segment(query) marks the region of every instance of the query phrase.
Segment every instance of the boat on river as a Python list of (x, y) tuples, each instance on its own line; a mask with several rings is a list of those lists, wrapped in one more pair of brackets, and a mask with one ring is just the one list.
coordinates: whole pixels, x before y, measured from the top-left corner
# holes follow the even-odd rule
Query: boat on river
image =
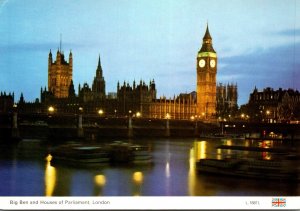
[(130, 146), (130, 150), (132, 153), (132, 158), (131, 162), (135, 164), (143, 164), (152, 163), (152, 156), (150, 150), (148, 146), (136, 145), (132, 145)]
[[(298, 157), (292, 154), (283, 155), (284, 158), (280, 160), (265, 160), (261, 159), (249, 158), (229, 157), (222, 159), (213, 159), (209, 158), (205, 159), (201, 159), (196, 162), (196, 168), (199, 173), (207, 173), (219, 175), (232, 176), (251, 178), (276, 180), (295, 180), (299, 181), (299, 176)], [(227, 149), (230, 148), (240, 150), (249, 150), (244, 147), (241, 148), (239, 147), (228, 146)], [(260, 151), (263, 149), (255, 149), (252, 147), (248, 149), (251, 151)]]
[(111, 161), (111, 162), (115, 164), (118, 163), (122, 163), (143, 164), (148, 164), (152, 163), (152, 155), (149, 147), (148, 146), (138, 145), (120, 141), (116, 141), (112, 143), (107, 145), (107, 149), (110, 155)]
[(218, 133), (214, 133), (216, 134), (201, 135), (200, 138), (216, 139), (230, 139), (241, 140), (245, 140), (245, 135), (243, 134), (228, 134)]
[(52, 157), (51, 164), (67, 163), (67, 164), (75, 166), (86, 166), (95, 165), (108, 164), (110, 161), (109, 153), (101, 146), (93, 145), (70, 144), (69, 144), (65, 144), (67, 145), (62, 145), (57, 147), (53, 149), (51, 153)]

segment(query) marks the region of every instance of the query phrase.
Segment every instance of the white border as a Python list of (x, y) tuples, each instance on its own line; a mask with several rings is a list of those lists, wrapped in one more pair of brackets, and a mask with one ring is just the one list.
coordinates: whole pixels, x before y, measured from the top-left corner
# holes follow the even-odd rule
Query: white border
[[(189, 196), (185, 197), (0, 197), (0, 209), (9, 210), (44, 210), (48, 209), (55, 210), (64, 210), (79, 209), (83, 210), (87, 209), (92, 210), (107, 210), (120, 209), (131, 210), (146, 209), (161, 210), (168, 209), (183, 210), (195, 209), (199, 210), (218, 209), (222, 210), (235, 209), (253, 210), (257, 209), (264, 210), (275, 210), (286, 209), (292, 210), (300, 209), (300, 197), (283, 197), (279, 196), (269, 197), (192, 197)], [(272, 207), (272, 201), (275, 198), (282, 198), (286, 199), (286, 207)]]

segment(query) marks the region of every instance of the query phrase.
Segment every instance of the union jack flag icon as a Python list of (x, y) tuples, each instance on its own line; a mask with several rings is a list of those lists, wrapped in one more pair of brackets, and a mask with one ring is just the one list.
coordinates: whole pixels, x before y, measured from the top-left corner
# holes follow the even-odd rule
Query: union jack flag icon
[(284, 198), (272, 198), (272, 207), (286, 207), (286, 199)]

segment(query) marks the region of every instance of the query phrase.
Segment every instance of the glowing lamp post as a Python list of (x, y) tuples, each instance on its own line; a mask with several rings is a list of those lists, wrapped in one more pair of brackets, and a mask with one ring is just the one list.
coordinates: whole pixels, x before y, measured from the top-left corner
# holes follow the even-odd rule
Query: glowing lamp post
[(78, 111), (79, 109), (78, 122), (78, 137), (83, 137), (84, 136), (83, 131), (82, 117), (83, 109), (84, 108), (80, 107), (79, 107)]
[(14, 104), (13, 107), (13, 129), (17, 129), (17, 120), (18, 118), (17, 115), (18, 117), (17, 112), (17, 104)]
[(168, 112), (166, 115), (166, 137), (169, 137), (170, 135), (170, 130), (169, 123), (170, 115)]
[(48, 112), (51, 114), (54, 113), (55, 110), (53, 106), (49, 106), (48, 108)]
[(102, 109), (99, 109), (98, 112), (99, 115), (102, 116), (103, 116), (104, 112)]
[(18, 122), (17, 106), (15, 103), (13, 106), (13, 118), (12, 133), (12, 139), (20, 139), (18, 125), (17, 120)]
[(270, 123), (270, 117), (269, 116), (271, 112), (269, 111), (271, 110), (267, 110), (266, 113), (267, 122)]
[(130, 110), (127, 112), (129, 113), (128, 118), (129, 116), (128, 123), (128, 137), (132, 137), (133, 135), (132, 119), (132, 111)]
[(245, 118), (245, 114), (243, 112), (241, 115), (242, 120), (243, 119)]

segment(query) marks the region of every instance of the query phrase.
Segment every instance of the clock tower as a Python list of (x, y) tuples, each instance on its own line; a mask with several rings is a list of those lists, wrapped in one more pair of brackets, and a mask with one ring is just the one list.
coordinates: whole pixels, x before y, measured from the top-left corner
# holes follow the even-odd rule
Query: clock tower
[(202, 119), (211, 120), (215, 118), (216, 110), (216, 85), (217, 63), (217, 55), (212, 45), (212, 39), (209, 31), (208, 24), (206, 30), (203, 40), (202, 46), (198, 53), (197, 58), (197, 69), (196, 67), (197, 73), (197, 113)]

